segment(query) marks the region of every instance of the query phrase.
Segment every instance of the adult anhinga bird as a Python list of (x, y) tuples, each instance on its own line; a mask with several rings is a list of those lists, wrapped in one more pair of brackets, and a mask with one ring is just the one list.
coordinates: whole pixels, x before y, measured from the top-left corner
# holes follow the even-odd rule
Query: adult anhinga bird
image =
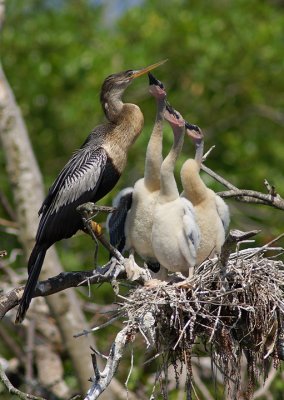
[(142, 131), (144, 120), (142, 112), (136, 104), (123, 103), (122, 96), (125, 90), (134, 79), (161, 65), (163, 61), (139, 70), (129, 70), (108, 76), (103, 83), (101, 90), (100, 99), (103, 110), (108, 121), (104, 124), (100, 125), (93, 130), (79, 150), (75, 152), (69, 161), (62, 170), (53, 184), (39, 211), (41, 217), (36, 237), (36, 242), (28, 262), (28, 278), (16, 317), (16, 322), (21, 322), (25, 316), (35, 289), (47, 249), (56, 242), (64, 238), (68, 238), (75, 234), (79, 229), (84, 229), (81, 217), (76, 210), (77, 206), (89, 201), (96, 202), (108, 193), (116, 184), (126, 164), (128, 150)]
[(197, 252), (197, 264), (203, 262), (206, 258), (211, 257), (219, 253), (225, 240), (225, 234), (230, 222), (229, 208), (220, 196), (215, 194), (215, 192), (207, 187), (200, 176), (200, 168), (203, 156), (204, 142), (204, 137), (202, 131), (196, 126), (192, 130), (190, 124), (185, 124), (187, 135), (193, 139), (196, 148), (195, 159), (188, 159), (183, 165), (181, 171), (181, 179), (184, 191), (184, 197), (192, 202), (196, 216), (196, 220), (200, 230), (200, 243)]
[(186, 275), (191, 275), (196, 261), (196, 250), (199, 244), (199, 230), (196, 224), (194, 212), (192, 204), (186, 198), (180, 197), (174, 175), (174, 169), (176, 161), (181, 151), (183, 143), (185, 130), (185, 122), (179, 113), (167, 106), (165, 114), (165, 119), (169, 122), (173, 129), (174, 139), (173, 145), (169, 153), (162, 163), (160, 173), (160, 189), (154, 212), (153, 224), (151, 237), (153, 249), (156, 257), (160, 264), (168, 270), (174, 272), (180, 272)]
[(110, 235), (110, 242), (121, 251), (125, 250), (133, 254), (134, 250), (146, 262), (150, 269), (156, 272), (159, 268), (159, 264), (155, 258), (151, 241), (151, 236), (153, 217), (153, 211), (160, 187), (160, 169), (162, 162), (162, 150), (163, 128), (164, 115), (166, 104), (166, 92), (163, 84), (150, 73), (148, 73), (149, 79), (149, 91), (156, 100), (157, 107), (156, 118), (150, 139), (147, 146), (145, 162), (144, 177), (140, 179), (135, 183), (134, 188), (128, 188), (124, 189), (118, 194), (114, 200), (113, 205), (117, 207), (118, 211), (111, 214), (108, 220), (108, 227)]

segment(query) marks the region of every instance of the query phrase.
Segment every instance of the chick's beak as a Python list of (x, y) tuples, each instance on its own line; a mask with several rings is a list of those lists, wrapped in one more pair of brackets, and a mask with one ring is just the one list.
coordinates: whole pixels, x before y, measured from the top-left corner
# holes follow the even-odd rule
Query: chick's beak
[(204, 137), (202, 130), (196, 125), (191, 124), (186, 121), (185, 124), (186, 131), (188, 136), (192, 138), (196, 141), (202, 141)]
[(168, 60), (165, 60), (158, 62), (142, 69), (138, 70), (134, 70), (132, 76), (132, 78), (136, 78), (140, 76), (145, 74), (151, 70), (152, 70), (165, 63)]

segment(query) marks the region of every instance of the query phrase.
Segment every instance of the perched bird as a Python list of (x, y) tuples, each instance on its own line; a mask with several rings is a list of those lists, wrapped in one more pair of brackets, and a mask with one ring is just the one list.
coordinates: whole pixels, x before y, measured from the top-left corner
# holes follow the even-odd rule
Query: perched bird
[(147, 148), (145, 162), (144, 177), (140, 179), (135, 183), (134, 188), (127, 188), (122, 190), (116, 197), (113, 202), (113, 206), (117, 207), (118, 211), (113, 213), (108, 219), (108, 227), (110, 235), (110, 242), (121, 251), (125, 250), (130, 252), (133, 256), (134, 251), (144, 260), (152, 271), (156, 272), (159, 268), (159, 264), (155, 258), (151, 241), (151, 236), (153, 217), (153, 211), (160, 187), (160, 169), (162, 162), (162, 153), (163, 123), (166, 104), (166, 92), (163, 84), (150, 73), (148, 73), (149, 79), (149, 91), (156, 100), (157, 107), (156, 118), (150, 139)]
[(200, 176), (200, 168), (202, 160), (204, 147), (204, 136), (200, 128), (195, 125), (193, 130), (191, 125), (185, 124), (187, 135), (193, 139), (196, 148), (195, 159), (188, 159), (183, 165), (181, 171), (181, 180), (184, 191), (184, 197), (192, 202), (195, 211), (197, 224), (200, 230), (200, 243), (197, 252), (197, 257), (196, 262), (199, 264), (208, 258), (220, 253), (223, 244), (225, 240), (225, 235), (229, 225), (230, 220), (229, 209), (225, 202), (212, 190), (207, 187)]
[(185, 122), (179, 113), (167, 106), (165, 113), (165, 118), (173, 128), (174, 140), (171, 150), (162, 163), (160, 173), (160, 189), (155, 207), (151, 239), (154, 253), (159, 263), (169, 271), (174, 272), (180, 272), (187, 276), (191, 276), (196, 262), (196, 250), (199, 244), (199, 230), (196, 224), (194, 212), (192, 204), (186, 198), (180, 197), (174, 175), (174, 169), (176, 161), (181, 151), (183, 143), (185, 130)]
[(123, 103), (122, 96), (125, 90), (134, 79), (161, 65), (163, 61), (139, 70), (129, 70), (108, 76), (103, 83), (101, 90), (100, 99), (103, 110), (107, 119), (106, 123), (100, 125), (93, 130), (79, 150), (77, 150), (59, 174), (51, 188), (39, 211), (41, 217), (36, 237), (36, 242), (28, 262), (28, 278), (16, 317), (16, 322), (21, 322), (24, 318), (34, 292), (45, 256), (47, 249), (56, 242), (64, 238), (68, 238), (75, 234), (79, 229), (84, 229), (81, 217), (76, 210), (77, 206), (86, 202), (95, 202), (102, 198), (114, 187), (126, 165), (128, 150), (142, 131), (144, 120), (142, 112), (136, 104)]

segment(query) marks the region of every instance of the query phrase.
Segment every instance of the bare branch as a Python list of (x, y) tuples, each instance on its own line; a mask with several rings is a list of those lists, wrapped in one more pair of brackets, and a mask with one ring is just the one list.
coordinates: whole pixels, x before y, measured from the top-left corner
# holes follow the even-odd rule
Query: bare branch
[(266, 178), (264, 181), (265, 188), (266, 187), (268, 192), (271, 196), (276, 197), (277, 195), (276, 191), (275, 186), (270, 184)]
[(243, 232), (238, 230), (231, 230), (228, 235), (222, 247), (220, 257), (220, 261), (222, 266), (221, 270), (224, 274), (226, 266), (226, 265), (231, 253), (233, 253), (235, 247), (237, 243), (241, 241), (246, 240), (254, 236), (260, 232), (259, 230), (255, 230), (247, 232)]
[(236, 200), (243, 202), (251, 203), (256, 204), (262, 204), (266, 205), (271, 206), (278, 209), (284, 210), (284, 199), (278, 195), (274, 196), (251, 190), (243, 189), (242, 190), (238, 189), (236, 190), (232, 190), (228, 191), (220, 192), (217, 194), (223, 198), (228, 198), (232, 197), (236, 198)]
[(115, 211), (117, 211), (117, 207), (112, 207), (108, 206), (98, 205), (94, 203), (90, 202), (86, 203), (85, 203), (77, 207), (77, 211), (83, 214), (86, 212), (88, 213), (88, 217), (94, 217), (100, 212), (111, 213)]
[(201, 169), (216, 180), (217, 181), (226, 187), (231, 190), (238, 190), (238, 188), (233, 185), (229, 182), (213, 171), (209, 168), (203, 164), (201, 164)]
[(107, 322), (95, 327), (90, 329), (91, 330), (83, 330), (83, 331), (79, 333), (74, 335), (75, 339), (77, 337), (88, 335), (89, 333), (97, 331), (106, 327), (107, 326), (111, 325), (116, 321), (121, 318), (122, 314), (121, 316), (120, 314), (116, 316), (107, 321)]
[(111, 255), (115, 257), (119, 261), (123, 263), (124, 259), (119, 251), (113, 246), (108, 242), (103, 234), (100, 226), (96, 223), (92, 223), (92, 218), (96, 216), (99, 211), (111, 212), (116, 209), (112, 207), (104, 207), (98, 206), (91, 202), (87, 202), (77, 207), (77, 211), (81, 214), (85, 229), (90, 235), (97, 244), (97, 240), (99, 240), (105, 248), (109, 251)]
[(215, 149), (216, 146), (214, 144), (213, 147), (212, 145), (210, 149), (209, 147), (209, 150), (204, 154), (202, 158), (202, 162), (205, 162), (206, 160), (214, 149)]
[[(33, 297), (48, 296), (62, 291), (68, 288), (82, 286), (87, 286), (90, 284), (94, 284), (107, 282), (111, 283), (113, 279), (112, 275), (108, 273), (110, 266), (112, 266), (114, 261), (112, 260), (103, 267), (93, 270), (69, 272), (63, 272), (47, 280), (39, 282), (36, 287)], [(14, 289), (4, 295), (0, 296), (0, 319), (2, 319), (7, 312), (19, 304), (19, 302), (23, 293), (24, 288), (23, 286)], [(134, 281), (142, 285), (148, 279), (143, 268), (138, 269), (139, 274)], [(118, 262), (119, 270), (116, 279), (127, 279), (126, 267)]]
[(95, 374), (92, 380), (93, 383), (86, 396), (84, 400), (93, 400), (97, 399), (100, 395), (107, 387), (110, 383), (116, 372), (124, 352), (124, 350), (129, 341), (133, 341), (136, 331), (134, 328), (128, 325), (120, 331), (117, 335), (111, 347), (104, 370), (101, 373), (98, 369), (96, 362), (96, 357), (94, 353), (92, 356)]
[(284, 210), (284, 199), (280, 195), (276, 193), (275, 187), (270, 185), (266, 179), (264, 182), (270, 194), (266, 194), (256, 191), (244, 189), (239, 189), (228, 181), (209, 168), (202, 164), (201, 169), (217, 181), (229, 189), (229, 191), (224, 191), (216, 193), (221, 197), (224, 198), (234, 198), (238, 201), (255, 204), (261, 204), (271, 206), (278, 209)]
[(17, 395), (20, 399), (25, 400), (45, 400), (45, 399), (41, 397), (37, 397), (29, 394), (27, 394), (15, 388), (9, 380), (5, 372), (3, 367), (0, 362), (0, 378), (3, 383), (7, 389), (8, 389), (9, 393)]

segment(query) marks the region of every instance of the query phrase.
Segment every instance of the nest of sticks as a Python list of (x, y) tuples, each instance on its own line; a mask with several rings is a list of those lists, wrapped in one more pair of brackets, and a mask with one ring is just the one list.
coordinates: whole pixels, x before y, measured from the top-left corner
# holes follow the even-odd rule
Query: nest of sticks
[(175, 283), (162, 283), (152, 286), (146, 286), (135, 289), (129, 294), (128, 299), (122, 307), (123, 314), (128, 318), (127, 324), (142, 334), (148, 346), (153, 345), (163, 361), (159, 377), (164, 386), (162, 392), (166, 393), (166, 379), (168, 366), (172, 364), (175, 368), (177, 383), (181, 365), (186, 369), (187, 379), (187, 390), (189, 395), (194, 385), (194, 376), (192, 376), (191, 359), (194, 354), (197, 342), (202, 343), (211, 356), (214, 365), (222, 372), (225, 386), (229, 393), (230, 398), (238, 398), (241, 390), (241, 356), (245, 356), (247, 360), (247, 377), (246, 398), (250, 398), (260, 377), (265, 378), (268, 364), (274, 363), (275, 369), (280, 365), (279, 359), (284, 359), (284, 327), (282, 322), (284, 313), (284, 265), (279, 256), (282, 254), (282, 249), (266, 246), (259, 248), (252, 248), (238, 251), (228, 255), (225, 265), (217, 258), (205, 262), (197, 268), (192, 279)]

